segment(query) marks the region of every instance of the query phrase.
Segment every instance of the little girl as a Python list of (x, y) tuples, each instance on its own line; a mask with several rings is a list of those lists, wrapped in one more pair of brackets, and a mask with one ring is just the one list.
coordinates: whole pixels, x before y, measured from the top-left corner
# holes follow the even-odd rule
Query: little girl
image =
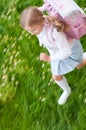
[(50, 55), (43, 53), (40, 54), (40, 60), (47, 61), (45, 62), (50, 62), (52, 74), (52, 76), (56, 83), (57, 84), (62, 88), (63, 92), (60, 97), (58, 101), (59, 104), (62, 105), (66, 102), (71, 92), (70, 86), (69, 86), (67, 81), (63, 74), (65, 74), (70, 72), (76, 68), (80, 69), (81, 68), (86, 64), (86, 53), (83, 54), (83, 50), (80, 41), (75, 39), (71, 39), (67, 38), (65, 32), (67, 32), (68, 28), (68, 27), (64, 22), (59, 20), (59, 19), (54, 17), (48, 16), (45, 17), (41, 11), (36, 7), (29, 7), (24, 10), (21, 15), (20, 22), (22, 27), (33, 35), (34, 33), (38, 37), (40, 44), (44, 45), (48, 50)]

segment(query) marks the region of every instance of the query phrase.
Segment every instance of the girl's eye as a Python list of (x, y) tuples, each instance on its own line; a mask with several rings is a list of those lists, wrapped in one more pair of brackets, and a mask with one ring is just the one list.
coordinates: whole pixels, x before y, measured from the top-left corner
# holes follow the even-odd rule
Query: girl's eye
[(32, 31), (35, 32), (37, 30), (35, 29)]

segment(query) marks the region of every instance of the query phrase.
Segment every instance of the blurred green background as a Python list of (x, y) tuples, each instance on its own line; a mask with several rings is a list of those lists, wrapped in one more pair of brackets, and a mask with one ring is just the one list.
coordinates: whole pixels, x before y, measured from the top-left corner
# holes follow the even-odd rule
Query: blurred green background
[[(20, 26), (20, 15), (22, 10), (27, 7), (32, 5), (41, 6), (43, 2), (40, 0), (3, 0), (0, 4), (0, 130), (86, 130), (86, 67), (80, 70), (76, 70), (66, 75), (67, 78), (72, 90), (72, 94), (65, 105), (61, 106), (56, 103), (62, 91), (53, 81), (51, 77), (50, 67), (48, 63), (41, 62), (39, 59), (39, 55), (41, 51), (46, 51), (45, 49), (39, 46), (36, 36), (32, 36), (27, 32), (23, 30)], [(86, 0), (76, 0), (80, 7), (86, 10)], [(85, 52), (86, 50), (86, 35), (81, 40)]]

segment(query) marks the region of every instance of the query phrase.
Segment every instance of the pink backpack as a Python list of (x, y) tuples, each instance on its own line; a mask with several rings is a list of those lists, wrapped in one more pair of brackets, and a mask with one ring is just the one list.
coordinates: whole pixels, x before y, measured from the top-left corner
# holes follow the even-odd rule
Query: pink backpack
[(39, 8), (42, 11), (48, 11), (49, 15), (53, 16), (57, 16), (58, 17), (68, 24), (69, 26), (69, 32), (68, 30), (67, 35), (71, 38), (79, 39), (86, 34), (86, 16), (82, 9), (72, 0), (44, 0), (44, 2), (43, 6)]

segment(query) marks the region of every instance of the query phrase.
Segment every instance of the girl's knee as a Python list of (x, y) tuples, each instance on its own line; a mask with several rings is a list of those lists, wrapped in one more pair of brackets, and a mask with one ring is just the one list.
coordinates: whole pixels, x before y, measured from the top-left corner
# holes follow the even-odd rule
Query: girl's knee
[(63, 76), (60, 76), (52, 75), (52, 78), (55, 80), (59, 81), (63, 79)]

